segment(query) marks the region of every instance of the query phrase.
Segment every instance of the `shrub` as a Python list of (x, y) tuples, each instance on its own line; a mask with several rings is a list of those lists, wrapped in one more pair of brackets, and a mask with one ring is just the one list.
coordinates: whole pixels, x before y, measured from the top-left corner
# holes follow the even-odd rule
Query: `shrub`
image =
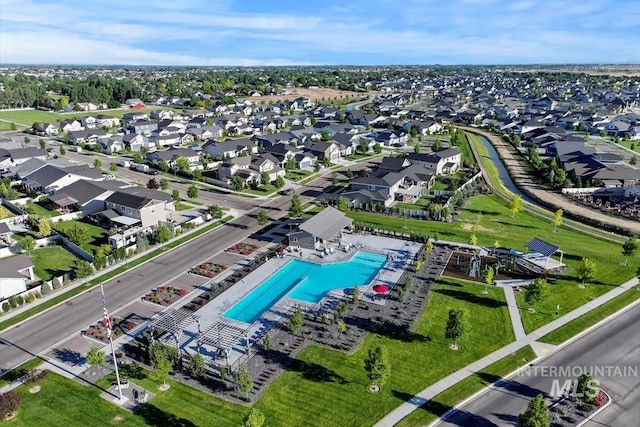
[(54, 289), (58, 289), (63, 286), (59, 278), (54, 278), (52, 282), (53, 288)]
[(39, 381), (43, 379), (47, 376), (49, 371), (45, 370), (37, 369), (32, 369), (28, 371), (24, 374), (23, 382), (26, 384), (34, 383)]
[(10, 414), (18, 410), (22, 403), (23, 398), (14, 391), (16, 390), (12, 390), (1, 395), (0, 396), (0, 421), (6, 417)]
[(4, 302), (2, 305), (2, 311), (4, 312), (8, 312), (11, 308), (11, 304), (10, 306), (9, 302)]
[(41, 291), (43, 295), (47, 295), (51, 293), (52, 291), (52, 290), (48, 283), (46, 282), (42, 284)]
[(34, 301), (35, 299), (35, 295), (31, 293), (27, 295), (26, 299), (26, 303), (30, 303)]
[(18, 295), (17, 297), (16, 295), (16, 301), (18, 305), (22, 305), (24, 303), (24, 299), (22, 295)]

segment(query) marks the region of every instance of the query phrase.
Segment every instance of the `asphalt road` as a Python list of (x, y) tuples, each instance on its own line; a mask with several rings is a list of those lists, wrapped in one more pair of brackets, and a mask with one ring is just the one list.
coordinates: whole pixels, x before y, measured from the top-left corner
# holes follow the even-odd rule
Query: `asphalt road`
[[(176, 250), (170, 251), (103, 284), (111, 313), (115, 311), (151, 289), (184, 272), (194, 265), (205, 260), (234, 243), (241, 240), (259, 229), (256, 218), (259, 208), (267, 211), (271, 219), (277, 219), (285, 215), (289, 208), (292, 196), (287, 196), (264, 200), (254, 200), (253, 203), (262, 203), (261, 207), (187, 243)], [(66, 302), (44, 313), (0, 334), (0, 372), (13, 368), (80, 330), (101, 317), (102, 313), (101, 300), (98, 289), (93, 289)], [(297, 190), (302, 204), (307, 203), (321, 193), (327, 178), (319, 178), (315, 181)]]
[[(471, 426), (476, 427), (499, 426), (517, 426), (517, 416), (524, 411), (532, 398), (541, 393), (550, 394), (553, 379), (561, 379), (560, 384), (564, 384), (565, 379), (575, 378), (553, 376), (543, 371), (549, 367), (579, 367), (583, 370), (593, 371), (587, 367), (635, 367), (636, 373), (640, 373), (640, 332), (637, 327), (640, 321), (640, 309), (634, 308), (586, 335), (543, 360), (537, 364), (537, 371), (531, 370), (529, 375), (516, 376), (490, 390), (471, 402), (461, 407), (438, 426)], [(619, 427), (635, 425), (640, 417), (640, 407), (637, 403), (640, 398), (640, 375), (622, 376), (618, 375), (593, 376), (610, 395), (614, 403), (586, 425)]]

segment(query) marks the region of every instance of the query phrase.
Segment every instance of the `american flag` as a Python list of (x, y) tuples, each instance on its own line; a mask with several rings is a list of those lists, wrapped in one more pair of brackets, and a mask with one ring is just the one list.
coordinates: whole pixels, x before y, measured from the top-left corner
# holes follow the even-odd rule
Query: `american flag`
[(103, 322), (106, 328), (107, 332), (107, 336), (110, 340), (112, 331), (112, 327), (109, 314), (107, 308), (106, 301), (103, 289), (101, 285), (102, 296), (103, 310)]

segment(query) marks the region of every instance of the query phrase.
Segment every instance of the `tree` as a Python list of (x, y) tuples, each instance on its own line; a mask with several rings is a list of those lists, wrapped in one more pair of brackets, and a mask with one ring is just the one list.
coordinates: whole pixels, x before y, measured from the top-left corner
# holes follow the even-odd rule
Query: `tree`
[(89, 351), (86, 356), (86, 360), (88, 364), (92, 367), (98, 367), (104, 365), (106, 358), (105, 353), (98, 348), (97, 346), (93, 346)]
[(414, 153), (419, 154), (421, 149), (421, 147), (420, 143), (416, 143), (414, 146)]
[(196, 353), (190, 357), (187, 368), (189, 373), (192, 378), (197, 379), (202, 378), (205, 374), (206, 370), (203, 358), (200, 353)]
[(359, 148), (361, 152), (363, 155), (367, 153), (369, 149), (369, 141), (368, 141), (365, 139), (360, 139), (359, 146)]
[(465, 311), (458, 309), (449, 309), (448, 319), (445, 331), (445, 338), (453, 341), (451, 348), (457, 351), (458, 347), (458, 341), (470, 328), (467, 320)]
[(163, 385), (167, 385), (166, 381), (168, 380), (170, 372), (173, 368), (172, 362), (164, 354), (159, 357), (155, 364), (155, 376), (158, 380), (163, 382)]
[(0, 421), (3, 421), (12, 414), (14, 414), (20, 407), (24, 398), (14, 390), (11, 390), (5, 393), (0, 394)]
[(46, 143), (44, 139), (40, 137), (39, 142), (40, 149), (45, 149), (46, 145)]
[(64, 147), (62, 146), (59, 147), (59, 152), (60, 156), (64, 156), (66, 153), (66, 151)]
[(440, 137), (436, 137), (432, 148), (433, 152), (436, 152), (441, 150), (442, 148), (442, 144), (439, 138)]
[(109, 169), (112, 172), (116, 172), (118, 171), (118, 167), (117, 163), (111, 163)]
[(181, 156), (176, 159), (174, 163), (174, 166), (178, 172), (186, 174), (191, 172), (189, 162), (186, 158)]
[(260, 176), (260, 181), (263, 186), (268, 184), (269, 182), (269, 174), (266, 172), (262, 172)]
[(337, 323), (336, 321), (336, 326), (337, 330), (341, 336), (346, 330), (346, 325), (343, 319), (338, 319)]
[(94, 273), (94, 269), (91, 264), (87, 261), (81, 260), (83, 261), (76, 261), (75, 266), (73, 271), (74, 273), (74, 277), (80, 279), (88, 276)]
[(478, 242), (478, 239), (475, 233), (472, 233), (469, 238), (469, 245), (476, 246)]
[(223, 214), (222, 208), (217, 205), (213, 205), (209, 207), (208, 212), (211, 216), (214, 219), (218, 219), (222, 218)]
[(25, 144), (29, 144), (30, 142), (30, 137), (26, 136), (24, 138), (24, 142)]
[(558, 209), (554, 214), (553, 221), (554, 228), (554, 232), (557, 232), (557, 228), (561, 226), (563, 221), (563, 211), (562, 209)]
[(99, 170), (101, 170), (102, 164), (102, 163), (99, 159), (95, 159), (93, 163), (94, 167)]
[(581, 285), (584, 286), (585, 282), (592, 279), (594, 277), (596, 270), (596, 265), (594, 261), (586, 257), (582, 258), (581, 262), (578, 266), (577, 273), (578, 277), (581, 281)]
[(558, 188), (562, 188), (567, 178), (566, 171), (563, 169), (558, 169), (555, 173), (555, 174), (553, 178), (553, 183), (554, 187)]
[(169, 170), (169, 166), (167, 162), (163, 160), (158, 163), (158, 170), (159, 168), (162, 172), (166, 172)]
[(349, 179), (352, 179), (354, 175), (352, 170), (351, 169), (347, 169), (346, 173), (346, 177)]
[(10, 212), (5, 207), (0, 205), (0, 219), (5, 219), (9, 217), (10, 217)]
[(32, 236), (28, 235), (19, 241), (19, 246), (30, 255), (32, 250), (34, 249), (36, 245), (36, 241), (35, 240)]
[(234, 379), (238, 387), (241, 392), (245, 393), (245, 399), (248, 400), (248, 394), (253, 386), (253, 381), (248, 371), (247, 367), (243, 364), (239, 369), (234, 375)]
[(628, 261), (630, 257), (634, 256), (638, 249), (638, 241), (635, 236), (631, 236), (623, 243), (622, 248), (622, 253), (625, 258), (624, 266), (628, 266)]
[(75, 244), (81, 247), (87, 244), (92, 238), (88, 230), (75, 222), (65, 233), (68, 239)]
[(349, 210), (349, 203), (347, 198), (342, 196), (340, 196), (337, 200), (337, 209), (343, 212), (345, 212)]
[(372, 386), (382, 387), (390, 375), (390, 366), (388, 354), (386, 347), (378, 345), (374, 349), (370, 349), (364, 362), (364, 368)]
[(237, 176), (232, 180), (231, 185), (232, 189), (239, 192), (243, 190), (244, 188), (245, 183), (244, 182), (240, 176)]
[(532, 307), (536, 304), (541, 302), (549, 296), (550, 292), (550, 288), (546, 280), (542, 278), (538, 278), (531, 283), (526, 287), (524, 298), (525, 302)]
[(179, 201), (180, 203), (181, 197), (179, 192), (177, 189), (173, 189), (175, 190), (172, 190), (171, 196), (174, 202), (178, 203)]
[(543, 394), (538, 394), (528, 405), (526, 410), (518, 416), (518, 423), (520, 427), (549, 427), (550, 422), (548, 409)]
[(289, 319), (288, 322), (288, 326), (290, 330), (294, 334), (298, 332), (303, 325), (304, 321), (304, 315), (299, 307), (296, 307), (296, 308), (293, 314)]
[(291, 217), (300, 217), (302, 214), (302, 206), (298, 195), (294, 194), (291, 201), (291, 207), (290, 205), (289, 212)]
[(258, 213), (257, 218), (258, 223), (260, 226), (264, 226), (268, 224), (269, 220), (269, 218), (267, 212), (263, 210), (262, 210)]
[(520, 195), (514, 195), (509, 205), (509, 210), (512, 215), (512, 218), (516, 218), (514, 217), (523, 210), (523, 204), (522, 199)]
[(156, 228), (153, 233), (153, 239), (158, 243), (164, 243), (168, 241), (171, 237), (172, 234), (170, 229), (166, 226), (162, 225)]
[(160, 189), (163, 190), (167, 190), (167, 189), (169, 185), (168, 180), (165, 178), (161, 178), (159, 183), (160, 185)]
[(283, 177), (278, 175), (275, 181), (275, 187), (279, 189), (285, 186), (285, 181)]
[(47, 295), (51, 293), (52, 291), (51, 286), (46, 282), (44, 282), (41, 287), (41, 291), (42, 295)]
[(485, 266), (485, 267), (482, 273), (483, 280), (485, 284), (485, 289), (484, 293), (488, 295), (488, 286), (493, 284), (494, 276), (494, 271), (493, 267), (489, 266)]
[(187, 192), (187, 196), (190, 198), (197, 198), (198, 196), (199, 191), (197, 186), (194, 184), (193, 184), (189, 186)]
[(336, 185), (338, 182), (337, 172), (336, 171), (332, 171), (331, 176), (331, 180), (333, 185)]
[(146, 187), (150, 189), (157, 189), (161, 186), (155, 178), (152, 178), (147, 182)]
[(258, 410), (254, 407), (244, 416), (243, 421), (243, 427), (262, 427), (265, 421), (265, 417), (263, 413)]

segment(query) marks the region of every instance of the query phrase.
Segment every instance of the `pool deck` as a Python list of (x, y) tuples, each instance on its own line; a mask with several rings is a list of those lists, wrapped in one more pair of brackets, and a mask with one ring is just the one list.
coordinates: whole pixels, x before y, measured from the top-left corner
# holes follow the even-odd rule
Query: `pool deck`
[[(276, 323), (296, 307), (321, 309), (325, 308), (330, 309), (332, 305), (344, 298), (352, 298), (341, 289), (333, 291), (319, 303), (313, 304), (284, 297), (277, 302), (256, 321), (251, 325), (223, 317), (226, 311), (294, 258), (320, 263), (346, 262), (359, 250), (387, 255), (389, 260), (370, 284), (359, 287), (360, 297), (376, 304), (385, 304), (386, 300), (372, 290), (373, 284), (384, 283), (390, 288), (400, 279), (407, 265), (421, 248), (422, 244), (384, 237), (360, 234), (344, 234), (340, 248), (333, 244), (333, 253), (326, 254), (318, 250), (301, 249), (302, 254), (295, 248), (287, 248), (282, 256), (270, 259), (195, 313), (200, 319), (200, 327), (203, 331), (216, 322), (221, 322), (247, 330), (251, 345), (258, 340)], [(190, 354), (195, 351), (195, 338), (198, 332), (197, 324), (191, 324), (184, 331), (181, 347)], [(246, 339), (239, 339), (229, 355), (229, 363), (232, 364), (246, 352)], [(345, 244), (350, 246), (350, 250), (345, 250)], [(215, 349), (203, 349), (213, 353)]]

